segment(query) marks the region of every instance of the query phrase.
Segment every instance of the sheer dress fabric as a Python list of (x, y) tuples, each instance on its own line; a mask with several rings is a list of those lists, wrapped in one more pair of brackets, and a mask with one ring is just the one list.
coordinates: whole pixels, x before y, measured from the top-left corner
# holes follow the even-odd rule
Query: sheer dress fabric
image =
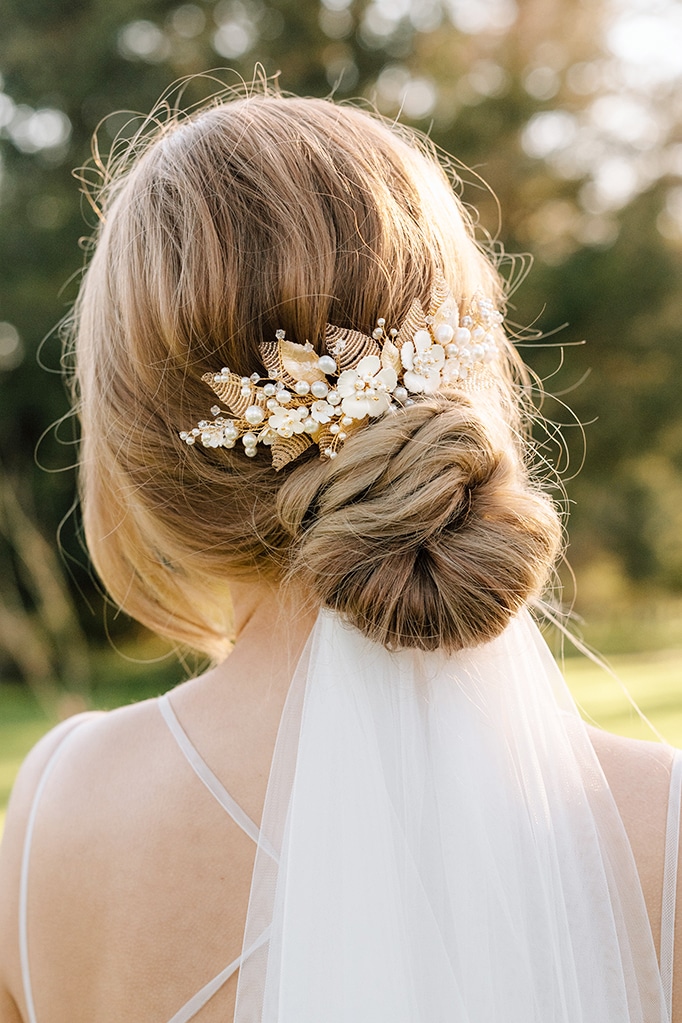
[[(235, 1023), (468, 1023), (656, 1023), (670, 1019), (682, 754), (675, 755), (668, 812), (660, 971), (633, 858), (623, 826), (584, 726), (540, 633), (526, 612), (491, 644), (449, 657), (441, 653), (390, 652), (370, 642), (330, 612), (321, 612), (291, 685), (278, 736), (260, 831), (231, 797), (186, 736), (167, 696), (159, 700), (160, 711), (189, 766), (231, 817), (258, 843), (242, 954), (190, 998), (167, 1023), (188, 1023), (239, 968)], [(40, 799), (55, 762), (68, 749), (68, 735), (48, 763), (34, 800), (27, 830), (20, 893), (20, 951), (29, 1023), (38, 1023), (31, 984), (27, 914), (31, 838)]]

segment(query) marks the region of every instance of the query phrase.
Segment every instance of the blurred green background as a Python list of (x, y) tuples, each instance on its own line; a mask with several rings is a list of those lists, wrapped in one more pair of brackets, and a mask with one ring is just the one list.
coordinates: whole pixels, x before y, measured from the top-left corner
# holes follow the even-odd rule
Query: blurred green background
[[(570, 560), (578, 589), (568, 571), (562, 573), (563, 603), (574, 604), (585, 639), (610, 656), (620, 676), (668, 739), (682, 745), (682, 5), (667, 0), (0, 0), (0, 805), (25, 749), (57, 718), (86, 705), (106, 706), (158, 692), (194, 669), (104, 603), (82, 547), (78, 515), (74, 508), (77, 427), (68, 415), (59, 328), (78, 287), (92, 216), (71, 173), (88, 159), (91, 134), (99, 126), (100, 146), (127, 134), (139, 123), (130, 111), (146, 111), (175, 79), (222, 67), (215, 79), (231, 86), (252, 79), (257, 61), (288, 92), (361, 98), (425, 132), (460, 162), (464, 200), (476, 209), (481, 236), (534, 260), (529, 276), (513, 291), (509, 320), (522, 328), (523, 355), (557, 398), (545, 400), (543, 411), (551, 422), (563, 424), (563, 443), (554, 438), (551, 425), (542, 451), (561, 471), (569, 498)], [(570, 658), (566, 671), (587, 713), (620, 732), (644, 734), (618, 683), (588, 661)], [(192, 103), (217, 87), (215, 81), (190, 81), (185, 96)], [(519, 283), (529, 258), (508, 260), (501, 266), (512, 284)]]

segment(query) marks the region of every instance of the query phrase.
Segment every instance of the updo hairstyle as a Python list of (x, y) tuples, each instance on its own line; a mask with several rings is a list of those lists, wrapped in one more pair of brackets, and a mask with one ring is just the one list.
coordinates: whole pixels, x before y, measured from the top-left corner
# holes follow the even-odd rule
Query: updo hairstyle
[(155, 631), (219, 658), (229, 645), (229, 580), (256, 577), (300, 582), (318, 602), (338, 610), (364, 633), (387, 646), (458, 649), (499, 635), (513, 614), (544, 587), (559, 548), (560, 530), (556, 509), (531, 478), (523, 415), (524, 374), (514, 349), (500, 330), (501, 357), (486, 382), (423, 399), (352, 434), (333, 461), (322, 461), (315, 446), (276, 473), (266, 447), (249, 460), (240, 449), (187, 447), (177, 433), (205, 416), (214, 400), (201, 375), (228, 366), (237, 374), (265, 373), (257, 345), (283, 328), (293, 341), (310, 341), (321, 354), (326, 323), (370, 333), (380, 315), (399, 327), (415, 298), (427, 305), (434, 280), (441, 271), (460, 305), (480, 291), (502, 307), (503, 295), (497, 271), (476, 244), (469, 219), (429, 146), (415, 134), (356, 108), (321, 100), (258, 95), (216, 103), (188, 117), (173, 117), (160, 126), (101, 192), (102, 222), (75, 309), (76, 383), (82, 430), (81, 483), (86, 537), (96, 569), (117, 605)]

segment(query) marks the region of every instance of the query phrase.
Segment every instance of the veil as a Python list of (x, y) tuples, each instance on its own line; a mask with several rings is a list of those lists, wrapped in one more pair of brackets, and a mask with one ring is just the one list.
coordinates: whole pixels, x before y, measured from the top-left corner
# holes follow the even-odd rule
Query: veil
[(453, 655), (409, 650), (391, 652), (365, 638), (333, 612), (322, 610), (295, 673), (280, 726), (265, 804), (261, 842), (256, 858), (243, 948), (253, 952), (240, 968), (235, 1023), (664, 1023), (664, 999), (650, 927), (631, 849), (618, 812), (584, 726), (551, 655), (528, 612), (520, 613), (497, 640)]

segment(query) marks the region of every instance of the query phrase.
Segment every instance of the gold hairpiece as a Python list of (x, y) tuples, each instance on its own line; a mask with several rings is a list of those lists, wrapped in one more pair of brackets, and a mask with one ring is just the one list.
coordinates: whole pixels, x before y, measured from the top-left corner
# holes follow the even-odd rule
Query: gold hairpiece
[(322, 459), (333, 459), (348, 436), (377, 417), (410, 405), (421, 396), (463, 383), (498, 357), (498, 346), (495, 333), (503, 319), (489, 298), (477, 293), (462, 316), (444, 281), (438, 281), (432, 293), (428, 315), (415, 299), (401, 327), (387, 330), (385, 318), (379, 318), (372, 335), (328, 324), (324, 336), (326, 353), (319, 356), (309, 341), (302, 345), (286, 339), (284, 330), (277, 330), (275, 340), (258, 346), (268, 375), (239, 376), (226, 367), (202, 377), (229, 411), (213, 406), (210, 411), (215, 418), (179, 435), (188, 445), (233, 448), (240, 439), (247, 457), (255, 457), (259, 443), (270, 447), (274, 469), (279, 470), (313, 444), (317, 445)]

